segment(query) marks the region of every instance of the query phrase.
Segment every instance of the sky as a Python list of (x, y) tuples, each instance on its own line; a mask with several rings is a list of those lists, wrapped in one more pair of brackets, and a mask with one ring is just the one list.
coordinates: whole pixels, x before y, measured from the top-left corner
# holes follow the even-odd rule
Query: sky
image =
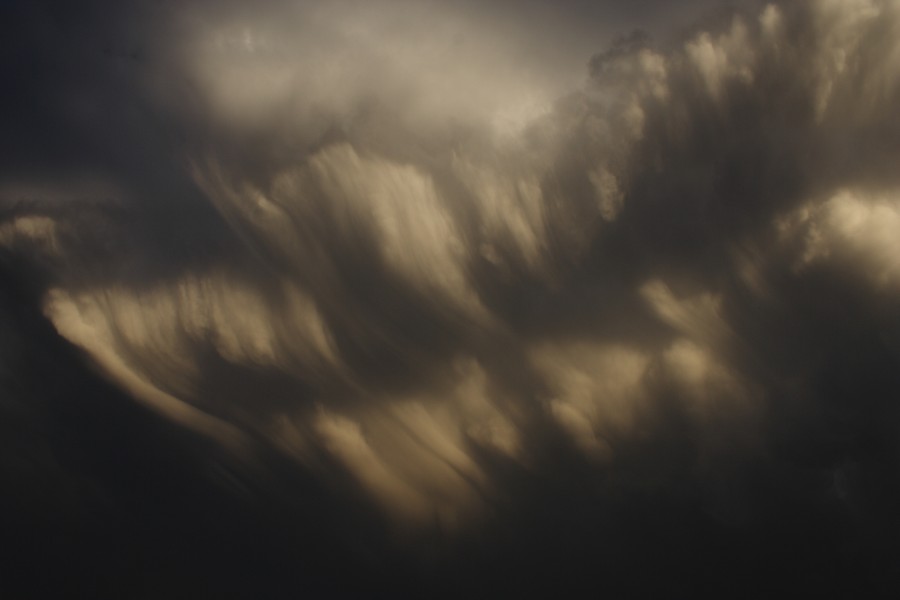
[(4, 596), (128, 598), (543, 597), (893, 597), (900, 588), (900, 169), (900, 3), (895, 0), (722, 1), (340, 0), (63, 2), (31, 0), (0, 5), (0, 427), (0, 514)]

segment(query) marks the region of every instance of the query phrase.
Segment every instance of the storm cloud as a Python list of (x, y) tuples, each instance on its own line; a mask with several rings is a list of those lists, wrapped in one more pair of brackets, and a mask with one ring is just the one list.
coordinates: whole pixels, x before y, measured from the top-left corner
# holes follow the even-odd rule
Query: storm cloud
[(6, 550), (34, 596), (91, 585), (114, 597), (217, 595), (275, 597), (396, 594), (468, 596), (478, 591), (629, 597), (710, 592), (738, 597), (889, 594), (900, 586), (900, 370), (900, 3), (890, 0), (653, 4), (446, 3), (362, 2), (171, 3), (12, 3), (3, 9), (4, 140), (0, 146), (0, 239), (4, 454)]

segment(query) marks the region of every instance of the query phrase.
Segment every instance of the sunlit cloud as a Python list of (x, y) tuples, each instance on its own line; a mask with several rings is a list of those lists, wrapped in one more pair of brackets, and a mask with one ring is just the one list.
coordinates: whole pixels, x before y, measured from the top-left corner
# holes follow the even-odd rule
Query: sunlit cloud
[[(569, 14), (546, 2), (292, 2), (278, 0), (253, 8), (237, 3), (153, 3), (109, 16), (123, 30), (112, 36), (92, 15), (100, 43), (69, 39), (70, 55), (34, 50), (59, 89), (18, 76), (18, 85), (43, 100), (27, 123), (46, 122), (40, 136), (10, 129), (22, 153), (6, 152), (0, 167), (0, 267), (13, 283), (0, 297), (0, 323), (16, 333), (0, 356), (33, 356), (27, 326), (89, 394), (146, 410), (189, 441), (200, 473), (235, 497), (311, 517), (301, 525), (373, 572), (393, 569), (394, 551), (411, 554), (436, 573), (489, 573), (492, 553), (513, 556), (517, 574), (540, 564), (557, 573), (633, 560), (659, 534), (714, 548), (741, 535), (769, 552), (782, 535), (804, 537), (802, 514), (828, 531), (880, 531), (894, 488), (873, 481), (897, 466), (896, 409), (900, 275), (900, 3), (893, 0), (739, 3), (680, 30), (710, 2), (691, 2), (678, 9), (647, 0), (629, 8), (571, 1)], [(11, 367), (2, 371), (14, 400), (41, 388), (34, 367), (17, 383)], [(86, 63), (87, 84), (60, 76), (73, 61)], [(107, 425), (125, 440), (138, 425)], [(285, 523), (284, 546), (303, 546)], [(695, 559), (676, 558), (679, 572)]]

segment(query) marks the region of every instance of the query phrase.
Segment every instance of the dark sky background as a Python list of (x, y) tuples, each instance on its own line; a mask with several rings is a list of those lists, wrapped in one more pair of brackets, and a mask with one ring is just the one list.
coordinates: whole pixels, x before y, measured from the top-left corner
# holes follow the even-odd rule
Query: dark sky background
[(900, 3), (890, 0), (625, 2), (201, 1), (33, 1), (0, 3), (0, 596), (5, 598), (662, 597), (897, 597), (900, 581)]

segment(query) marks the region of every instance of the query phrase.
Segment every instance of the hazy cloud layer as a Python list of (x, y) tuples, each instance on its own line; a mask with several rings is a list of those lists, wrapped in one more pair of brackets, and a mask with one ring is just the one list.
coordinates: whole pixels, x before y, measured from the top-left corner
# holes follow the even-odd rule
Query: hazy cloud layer
[[(785, 593), (886, 593), (899, 587), (900, 414), (900, 3), (890, 0), (745, 3), (706, 14), (713, 3), (615, 8), (601, 4), (411, 3), (398, 0), (375, 3), (136, 3), (132, 6), (40, 4), (5, 7), (22, 29), (5, 28), (4, 76), (17, 91), (3, 102), (0, 241), (4, 279), (3, 416), (12, 432), (2, 475), (21, 490), (7, 511), (33, 498), (70, 497), (72, 506), (110, 507), (132, 536), (146, 537), (150, 568), (122, 558), (106, 579), (136, 597), (197, 589), (222, 565), (241, 574), (220, 576), (227, 593), (279, 596), (304, 585), (317, 593), (541, 590), (564, 594), (607, 586), (613, 596), (698, 590), (755, 598), (789, 575)], [(75, 508), (66, 522), (102, 533), (64, 537), (99, 561), (112, 560), (103, 540), (123, 543), (112, 524)], [(194, 551), (211, 553), (196, 569), (159, 558), (184, 528), (195, 533)], [(256, 539), (266, 546), (258, 563), (249, 550), (210, 550), (222, 542)], [(181, 459), (174, 482), (147, 496), (136, 482), (160, 483)], [(31, 517), (38, 531), (46, 516), (70, 501), (57, 500)], [(156, 539), (140, 520), (167, 522)], [(104, 579), (89, 567), (62, 577)], [(355, 582), (333, 581), (330, 572), (357, 573)], [(209, 519), (183, 512), (217, 506)], [(79, 404), (89, 416), (70, 421)]]

